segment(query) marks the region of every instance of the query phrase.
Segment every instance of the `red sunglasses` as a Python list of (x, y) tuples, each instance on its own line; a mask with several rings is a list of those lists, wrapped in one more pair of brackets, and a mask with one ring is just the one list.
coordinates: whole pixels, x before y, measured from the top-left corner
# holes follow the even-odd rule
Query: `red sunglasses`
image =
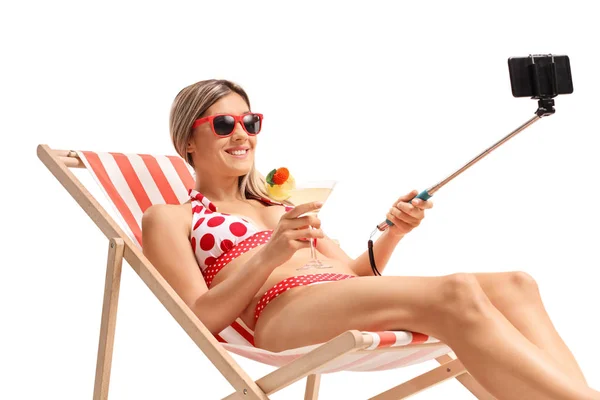
[(192, 129), (194, 129), (205, 122), (209, 122), (214, 134), (219, 137), (227, 137), (232, 135), (235, 129), (236, 124), (239, 122), (247, 133), (250, 135), (256, 135), (260, 132), (262, 125), (263, 115), (256, 113), (246, 113), (242, 115), (222, 114), (213, 115), (198, 119), (193, 124)]

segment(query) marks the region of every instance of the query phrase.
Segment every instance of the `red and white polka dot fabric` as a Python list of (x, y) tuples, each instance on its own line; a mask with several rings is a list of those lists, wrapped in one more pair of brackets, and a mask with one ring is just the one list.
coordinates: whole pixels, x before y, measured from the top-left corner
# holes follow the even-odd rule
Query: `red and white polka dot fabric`
[[(211, 201), (196, 190), (190, 189), (189, 193), (193, 212), (190, 242), (198, 263), (209, 287), (216, 273), (234, 258), (259, 245), (266, 243), (270, 238), (272, 231), (260, 231), (247, 220), (238, 216), (218, 212), (216, 207)], [(293, 208), (266, 198), (260, 198), (259, 200), (270, 205), (284, 206), (286, 211)]]
[(343, 280), (357, 277), (356, 276), (336, 273), (326, 273), (324, 274), (312, 274), (289, 277), (280, 282), (266, 292), (259, 301), (255, 309), (255, 320), (256, 322), (264, 309), (269, 303), (271, 301), (282, 293), (294, 287), (301, 286), (306, 286), (319, 283)]
[(272, 231), (262, 231), (254, 234), (241, 242), (217, 258), (213, 264), (207, 267), (202, 272), (206, 283), (209, 288), (211, 287), (212, 281), (218, 272), (230, 262), (238, 256), (257, 246), (267, 243), (271, 236)]

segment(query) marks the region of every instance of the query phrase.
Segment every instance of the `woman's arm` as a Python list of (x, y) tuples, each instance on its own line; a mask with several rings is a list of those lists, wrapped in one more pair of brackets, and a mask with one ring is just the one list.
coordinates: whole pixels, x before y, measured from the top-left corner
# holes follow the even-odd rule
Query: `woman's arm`
[[(373, 245), (373, 250), (376, 267), (381, 274), (390, 257), (393, 251), (401, 239), (419, 225), (424, 217), (424, 210), (433, 208), (433, 203), (428, 200), (414, 199), (418, 192), (416, 189), (411, 192), (400, 197), (397, 201), (390, 209), (386, 216), (387, 220), (391, 221), (393, 225), (387, 229)], [(352, 263), (352, 268), (356, 274), (362, 276), (373, 275), (370, 263), (369, 255), (367, 250)]]
[[(397, 245), (404, 236), (405, 235), (398, 235), (390, 234), (390, 230), (388, 228), (373, 244), (373, 250), (376, 267), (380, 273), (382, 273), (394, 250)], [(367, 250), (350, 264), (351, 269), (359, 276), (372, 276), (373, 272), (371, 268), (368, 250)]]
[[(369, 259), (368, 250), (354, 260), (346, 253), (329, 237), (326, 236), (322, 239), (318, 239), (317, 246), (318, 251), (327, 257), (348, 263), (351, 269), (359, 276), (366, 276), (373, 275)], [(373, 244), (373, 250), (377, 269), (382, 272), (390, 258), (396, 246), (405, 235), (391, 235), (387, 229)]]
[(349, 264), (355, 261), (333, 240), (326, 235), (321, 239), (317, 240), (316, 250), (328, 258), (333, 259), (339, 260)]
[[(317, 243), (317, 250), (322, 254), (329, 258), (339, 260), (348, 264), (355, 273), (360, 276), (364, 276), (373, 275), (369, 259), (368, 250), (356, 259), (352, 259), (343, 249), (326, 235), (323, 239), (319, 239)], [(373, 249), (377, 269), (382, 272), (390, 258), (395, 247), (404, 236), (391, 234), (387, 230), (374, 242)]]
[(264, 252), (260, 249), (229, 277), (198, 298), (191, 308), (195, 313), (213, 333), (219, 333), (233, 322), (248, 306), (256, 294), (268, 278), (277, 265), (269, 264), (268, 257), (264, 257)]
[(228, 326), (241, 314), (264, 283), (275, 266), (270, 266), (260, 250), (229, 278), (212, 289), (208, 289), (194, 255), (189, 240), (188, 224), (181, 223), (182, 218), (177, 218), (179, 210), (172, 206), (158, 205), (148, 209), (142, 219), (142, 235), (144, 254), (165, 279), (208, 329), (215, 335)]

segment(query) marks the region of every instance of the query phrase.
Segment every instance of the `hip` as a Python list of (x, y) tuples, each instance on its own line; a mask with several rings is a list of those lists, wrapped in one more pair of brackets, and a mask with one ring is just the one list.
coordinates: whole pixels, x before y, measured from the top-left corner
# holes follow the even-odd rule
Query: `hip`
[[(339, 260), (327, 258), (319, 254), (318, 258), (327, 268), (320, 269), (314, 268), (298, 270), (310, 260), (310, 251), (303, 254), (300, 250), (295, 256), (274, 270), (253, 298), (249, 305), (243, 312), (240, 317), (249, 328), (253, 329), (256, 321), (256, 316), (257, 306), (261, 300), (264, 304), (267, 292), (272, 291), (282, 282), (289, 284), (289, 289), (301, 285), (302, 281), (307, 285), (323, 283), (333, 280), (343, 279), (357, 276), (347, 263)], [(296, 277), (303, 279), (291, 279)]]

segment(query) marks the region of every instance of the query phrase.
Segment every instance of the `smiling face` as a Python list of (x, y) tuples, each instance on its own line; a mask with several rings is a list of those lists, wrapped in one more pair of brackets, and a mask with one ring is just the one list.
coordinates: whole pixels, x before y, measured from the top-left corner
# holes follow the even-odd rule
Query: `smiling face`
[[(205, 122), (194, 129), (188, 141), (186, 150), (191, 156), (198, 174), (209, 174), (213, 176), (218, 175), (226, 177), (237, 177), (247, 174), (251, 169), (254, 163), (254, 156), (256, 145), (256, 136), (247, 133), (238, 121), (236, 124), (232, 135), (228, 137), (219, 137), (213, 133), (210, 122)], [(218, 114), (242, 115), (250, 111), (249, 106), (241, 96), (236, 93), (231, 93), (217, 100), (201, 117), (205, 117)]]

